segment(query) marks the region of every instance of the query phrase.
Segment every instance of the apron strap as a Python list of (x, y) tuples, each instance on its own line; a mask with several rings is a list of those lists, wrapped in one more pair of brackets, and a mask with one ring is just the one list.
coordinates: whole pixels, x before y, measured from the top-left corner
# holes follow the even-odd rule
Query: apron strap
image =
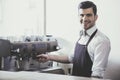
[(96, 29), (94, 33), (90, 36), (90, 38), (87, 43), (86, 45), (87, 47), (89, 43), (92, 39), (98, 30)]

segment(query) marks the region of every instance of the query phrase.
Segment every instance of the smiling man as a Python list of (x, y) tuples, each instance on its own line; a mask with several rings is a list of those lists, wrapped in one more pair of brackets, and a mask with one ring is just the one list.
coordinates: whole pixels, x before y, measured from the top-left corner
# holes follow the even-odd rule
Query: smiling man
[(83, 26), (85, 30), (86, 30), (94, 26), (98, 16), (97, 17), (96, 13), (93, 12), (93, 8), (88, 8), (86, 9), (82, 8), (84, 9), (79, 9), (80, 23), (82, 24), (82, 28)]
[(68, 56), (60, 56), (56, 55), (42, 54), (37, 56), (39, 59), (39, 61), (44, 62), (49, 60), (54, 61), (65, 63), (73, 63), (73, 68), (72, 75), (76, 76), (93, 77), (99, 78), (103, 78), (104, 74), (104, 72), (106, 68), (111, 47), (110, 45), (110, 41), (108, 37), (97, 29), (96, 22), (96, 21), (98, 17), (97, 12), (97, 8), (95, 4), (93, 2), (89, 1), (84, 1), (80, 3), (78, 7), (79, 16), (81, 25), (83, 29), (83, 30), (80, 31), (80, 37), (76, 43), (76, 45), (73, 54), (72, 54)]

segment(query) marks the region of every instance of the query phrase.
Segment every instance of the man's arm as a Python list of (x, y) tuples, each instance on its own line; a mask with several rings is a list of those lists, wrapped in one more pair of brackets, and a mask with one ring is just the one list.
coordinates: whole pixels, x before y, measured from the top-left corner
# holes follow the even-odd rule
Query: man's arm
[(107, 66), (108, 58), (110, 51), (111, 47), (110, 49), (110, 42), (108, 40), (104, 40), (106, 41), (98, 42), (100, 43), (96, 45), (95, 52), (94, 56), (96, 56), (94, 58), (92, 70), (93, 71), (92, 74), (93, 77), (97, 77), (102, 78), (104, 74), (104, 72)]
[(40, 54), (42, 55), (37, 55), (38, 60), (41, 62), (45, 62), (51, 60), (49, 61), (54, 61), (62, 63), (70, 63), (68, 57), (69, 56), (64, 56), (56, 55), (44, 54)]

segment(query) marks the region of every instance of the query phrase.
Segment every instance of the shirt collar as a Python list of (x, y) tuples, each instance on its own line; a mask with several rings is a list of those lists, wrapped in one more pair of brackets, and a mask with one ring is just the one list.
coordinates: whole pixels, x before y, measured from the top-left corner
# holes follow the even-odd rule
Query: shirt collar
[[(90, 36), (92, 35), (97, 28), (98, 27), (94, 26), (90, 28), (91, 29), (86, 30), (87, 35)], [(85, 30), (83, 28), (83, 35), (85, 35)]]

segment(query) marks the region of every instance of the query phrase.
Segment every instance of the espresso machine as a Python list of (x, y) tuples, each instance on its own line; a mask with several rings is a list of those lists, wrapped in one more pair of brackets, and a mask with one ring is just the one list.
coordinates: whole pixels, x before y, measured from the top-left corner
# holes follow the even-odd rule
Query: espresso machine
[(36, 56), (40, 54), (48, 54), (48, 53), (56, 51), (60, 49), (58, 45), (58, 43), (56, 39), (52, 39), (51, 37), (46, 38), (46, 40), (45, 40), (41, 38), (37, 38), (34, 40), (32, 40), (32, 37), (25, 37), (23, 41), (17, 41), (11, 42), (10, 40), (4, 39), (0, 39), (0, 69), (3, 70), (17, 71), (28, 70), (40, 70), (40, 68), (45, 68), (52, 65), (51, 62), (43, 63), (38, 62)]

